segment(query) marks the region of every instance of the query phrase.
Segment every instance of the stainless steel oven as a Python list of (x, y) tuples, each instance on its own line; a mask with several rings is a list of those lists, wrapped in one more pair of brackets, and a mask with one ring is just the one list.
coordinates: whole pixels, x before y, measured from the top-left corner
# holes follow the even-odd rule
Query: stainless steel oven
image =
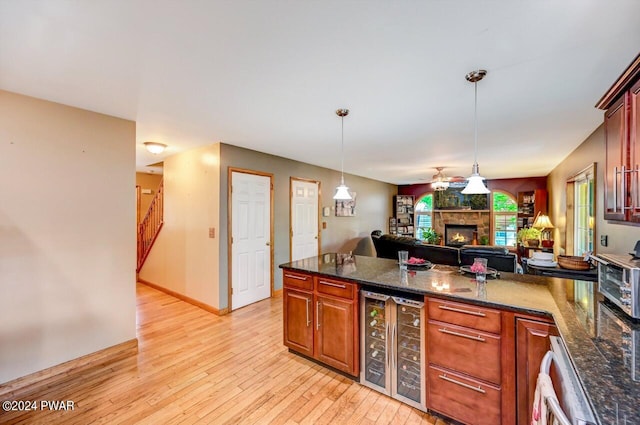
[(598, 277), (599, 291), (612, 302), (622, 309), (625, 313), (634, 318), (640, 318), (640, 259), (629, 255), (599, 254), (593, 258), (598, 262)]

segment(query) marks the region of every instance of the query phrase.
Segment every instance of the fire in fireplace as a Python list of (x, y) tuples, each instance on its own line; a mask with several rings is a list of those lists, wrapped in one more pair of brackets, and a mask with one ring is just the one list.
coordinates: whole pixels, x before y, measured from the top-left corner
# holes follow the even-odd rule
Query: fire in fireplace
[(445, 244), (448, 246), (453, 246), (457, 247), (462, 246), (466, 244), (470, 244), (473, 240), (474, 233), (477, 232), (477, 225), (448, 224), (445, 224)]

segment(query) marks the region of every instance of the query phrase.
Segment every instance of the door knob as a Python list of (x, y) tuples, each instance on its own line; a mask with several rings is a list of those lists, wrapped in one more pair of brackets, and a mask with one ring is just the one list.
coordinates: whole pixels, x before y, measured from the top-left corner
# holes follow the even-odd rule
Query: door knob
[(266, 246), (270, 246), (270, 242), (266, 242)]

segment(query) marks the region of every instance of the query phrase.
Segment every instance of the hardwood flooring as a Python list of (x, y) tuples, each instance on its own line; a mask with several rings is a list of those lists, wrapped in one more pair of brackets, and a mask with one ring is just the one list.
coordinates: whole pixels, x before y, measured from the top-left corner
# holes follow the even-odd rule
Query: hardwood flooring
[(220, 317), (142, 284), (137, 285), (137, 328), (139, 344), (138, 355), (98, 368), (67, 376), (54, 383), (17, 396), (15, 400), (41, 400), (73, 401), (74, 410), (65, 411), (39, 410), (27, 412), (0, 412), (0, 424), (271, 424), (417, 424), (448, 425), (444, 420), (412, 408), (287, 351), (282, 342), (282, 297), (259, 302)]

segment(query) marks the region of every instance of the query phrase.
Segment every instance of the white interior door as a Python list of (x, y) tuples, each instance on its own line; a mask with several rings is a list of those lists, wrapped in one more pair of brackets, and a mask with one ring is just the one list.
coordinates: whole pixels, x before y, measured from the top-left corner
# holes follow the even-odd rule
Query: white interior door
[(239, 172), (231, 172), (232, 232), (231, 236), (232, 250), (231, 264), (232, 272), (232, 309), (236, 309), (271, 296), (271, 206), (271, 177)]
[(301, 180), (292, 179), (291, 210), (291, 260), (294, 261), (300, 259), (318, 255), (319, 231), (318, 227), (319, 183)]

